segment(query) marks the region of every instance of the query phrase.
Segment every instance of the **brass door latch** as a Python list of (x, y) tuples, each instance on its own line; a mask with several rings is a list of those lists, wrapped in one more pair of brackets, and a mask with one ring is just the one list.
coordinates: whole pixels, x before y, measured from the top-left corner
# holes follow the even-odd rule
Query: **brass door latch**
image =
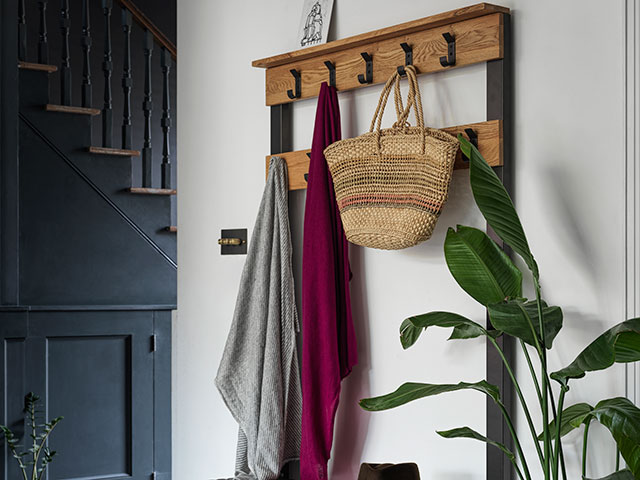
[(223, 229), (217, 243), (220, 245), (221, 255), (242, 255), (247, 253), (247, 229)]
[(245, 240), (238, 238), (222, 238), (218, 239), (218, 244), (221, 245), (225, 245), (229, 246), (230, 245), (237, 246), (241, 245), (245, 243)]

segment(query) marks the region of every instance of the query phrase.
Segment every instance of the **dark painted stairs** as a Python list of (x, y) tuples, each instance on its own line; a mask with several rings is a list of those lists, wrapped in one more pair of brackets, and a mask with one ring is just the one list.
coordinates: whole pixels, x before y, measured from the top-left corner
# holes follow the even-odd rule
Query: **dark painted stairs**
[[(91, 146), (91, 118), (101, 113), (96, 109), (50, 104), (48, 74), (57, 68), (49, 65), (19, 63), (19, 133), (21, 232), (22, 251), (33, 252), (21, 260), (21, 304), (82, 304), (84, 296), (91, 305), (101, 298), (105, 304), (175, 304), (176, 262), (176, 228), (171, 226), (171, 199), (177, 192), (172, 189), (143, 188), (131, 184), (133, 162), (140, 162), (140, 152), (133, 150), (111, 149)], [(138, 286), (130, 280), (144, 271), (144, 281)], [(93, 265), (89, 269), (82, 261), (83, 257)], [(64, 285), (64, 293), (55, 285)]]

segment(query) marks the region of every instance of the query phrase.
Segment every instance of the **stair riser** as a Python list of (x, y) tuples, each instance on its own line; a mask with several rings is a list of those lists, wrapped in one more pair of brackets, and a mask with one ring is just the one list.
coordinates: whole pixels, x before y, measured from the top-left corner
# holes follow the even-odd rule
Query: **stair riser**
[(49, 76), (47, 73), (31, 70), (19, 69), (19, 84), (18, 84), (20, 100), (20, 105), (38, 105), (42, 108), (50, 102), (49, 95)]

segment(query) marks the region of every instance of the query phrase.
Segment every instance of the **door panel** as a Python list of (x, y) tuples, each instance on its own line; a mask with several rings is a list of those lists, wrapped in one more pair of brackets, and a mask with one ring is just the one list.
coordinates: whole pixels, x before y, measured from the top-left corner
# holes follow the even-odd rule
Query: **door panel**
[(48, 411), (51, 417), (64, 414), (64, 421), (59, 424), (51, 443), (52, 448), (62, 453), (51, 466), (51, 477), (58, 479), (93, 477), (106, 478), (131, 475), (131, 410), (132, 400), (131, 377), (131, 337), (127, 335), (111, 336), (54, 337), (47, 340), (48, 360)]

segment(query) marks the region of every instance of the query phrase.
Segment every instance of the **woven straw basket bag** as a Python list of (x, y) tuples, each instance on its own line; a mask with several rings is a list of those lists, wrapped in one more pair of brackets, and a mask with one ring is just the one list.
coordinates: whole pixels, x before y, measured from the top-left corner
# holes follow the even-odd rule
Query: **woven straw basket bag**
[[(407, 65), (406, 70), (409, 87), (406, 109), (403, 105), (400, 89), (401, 76), (396, 71), (384, 86), (369, 132), (358, 137), (338, 141), (327, 147), (324, 152), (334, 183), (336, 198), (347, 239), (353, 243), (367, 247), (390, 250), (406, 248), (426, 240), (431, 236), (442, 207), (446, 201), (454, 163), (459, 144), (455, 137), (440, 130), (424, 127), (423, 111), (415, 68)], [(381, 129), (381, 121), (392, 88), (394, 92), (397, 120), (391, 128)], [(411, 127), (407, 120), (412, 106), (415, 112), (418, 126)]]

